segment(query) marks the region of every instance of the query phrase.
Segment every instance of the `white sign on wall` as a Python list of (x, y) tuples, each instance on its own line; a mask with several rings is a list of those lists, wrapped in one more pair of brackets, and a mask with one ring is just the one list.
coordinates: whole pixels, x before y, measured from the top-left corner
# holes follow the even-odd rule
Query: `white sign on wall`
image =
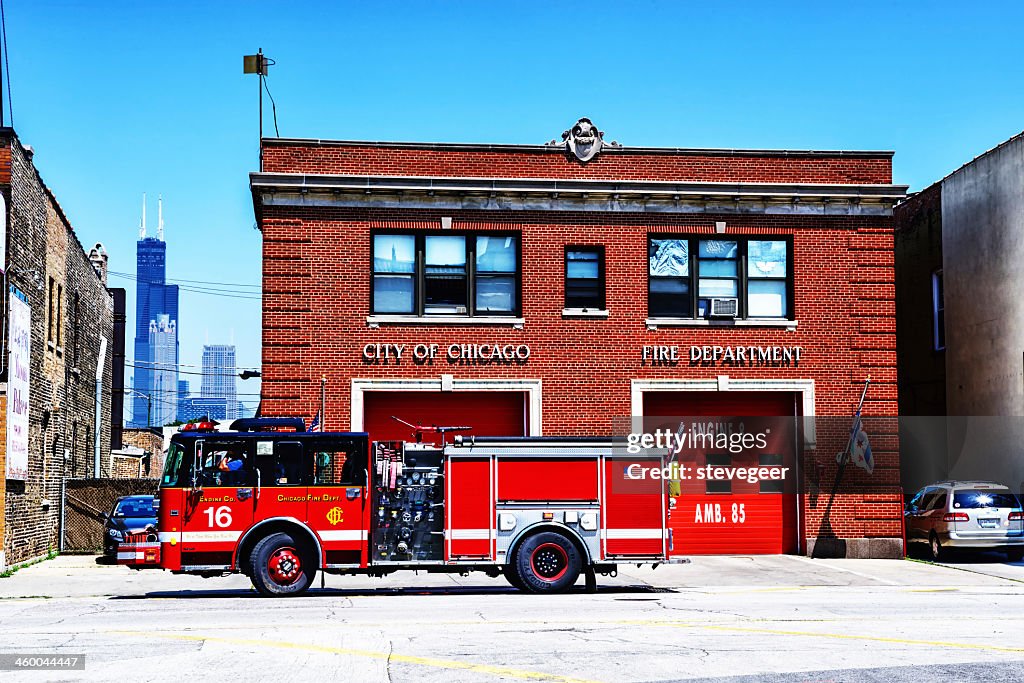
[(12, 292), (9, 295), (9, 355), (6, 445), (6, 479), (27, 480), (28, 468), (29, 438), (29, 390), (31, 330), (31, 307)]

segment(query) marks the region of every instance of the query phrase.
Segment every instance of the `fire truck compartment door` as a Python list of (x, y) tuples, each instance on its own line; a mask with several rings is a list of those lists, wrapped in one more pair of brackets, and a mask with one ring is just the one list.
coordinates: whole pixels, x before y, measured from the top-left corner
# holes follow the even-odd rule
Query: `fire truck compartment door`
[(663, 479), (635, 478), (640, 472), (663, 468), (664, 463), (660, 457), (627, 456), (611, 457), (605, 459), (603, 515), (606, 556), (663, 556), (667, 551), (667, 527), (666, 492)]
[(194, 446), (197, 488), (184, 491), (181, 543), (181, 568), (224, 568), (232, 564), (237, 541), (252, 524), (257, 477), (250, 440), (212, 437), (204, 439), (197, 439)]
[(495, 539), (495, 513), (493, 475), (493, 460), (489, 457), (452, 457), (449, 462), (446, 485), (446, 531), (445, 560), (493, 558)]
[(342, 437), (307, 442), (311, 451), (313, 477), (308, 490), (308, 518), (310, 527), (317, 533), (324, 551), (324, 563), (333, 566), (344, 565), (353, 566), (365, 564), (367, 557), (368, 499), (367, 478), (367, 458), (365, 441)]

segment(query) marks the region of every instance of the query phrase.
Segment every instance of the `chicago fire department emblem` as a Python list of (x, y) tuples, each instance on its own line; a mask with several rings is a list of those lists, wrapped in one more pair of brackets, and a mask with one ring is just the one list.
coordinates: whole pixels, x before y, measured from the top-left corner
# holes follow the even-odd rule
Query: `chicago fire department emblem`
[(327, 513), (326, 518), (329, 523), (333, 526), (338, 524), (343, 521), (343, 509), (339, 507), (335, 507), (330, 509)]

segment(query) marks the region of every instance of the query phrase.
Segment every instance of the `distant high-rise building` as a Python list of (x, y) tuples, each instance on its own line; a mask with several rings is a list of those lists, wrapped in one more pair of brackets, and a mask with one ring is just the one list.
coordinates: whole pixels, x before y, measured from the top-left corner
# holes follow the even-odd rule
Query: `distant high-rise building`
[(225, 413), (225, 419), (234, 419), (238, 417), (237, 406), (235, 345), (203, 345), (201, 398), (210, 398), (225, 399), (226, 403)]
[(177, 363), (177, 335), (176, 322), (170, 320), (168, 314), (160, 314), (157, 320), (150, 321), (149, 336), (149, 347), (153, 354), (153, 369), (151, 374), (152, 384), (151, 390), (152, 402), (151, 420), (154, 426), (163, 426), (175, 420), (178, 394)]
[(186, 405), (190, 394), (188, 381), (179, 379), (178, 383), (177, 402), (177, 421), (187, 421), (183, 416), (186, 411)]
[[(157, 405), (170, 405), (172, 414), (177, 402), (178, 341), (177, 332), (179, 293), (177, 285), (167, 285), (166, 280), (166, 246), (164, 239), (162, 212), (162, 198), (158, 203), (158, 229), (156, 237), (148, 237), (146, 233), (146, 205), (144, 194), (137, 252), (136, 303), (136, 328), (134, 348), (134, 388), (131, 427), (161, 426), (165, 423), (157, 421)], [(173, 356), (164, 355), (164, 360), (170, 366), (164, 367), (156, 365), (155, 351), (150, 342), (151, 323), (158, 322), (161, 315), (167, 316), (167, 328), (173, 331)], [(155, 373), (164, 370), (173, 370), (174, 379), (167, 388), (169, 393), (156, 394), (154, 389)]]
[(224, 398), (212, 398), (192, 397), (186, 399), (182, 402), (178, 416), (178, 419), (184, 422), (196, 421), (205, 418), (219, 422), (228, 419), (235, 419), (226, 417), (227, 409), (227, 404)]

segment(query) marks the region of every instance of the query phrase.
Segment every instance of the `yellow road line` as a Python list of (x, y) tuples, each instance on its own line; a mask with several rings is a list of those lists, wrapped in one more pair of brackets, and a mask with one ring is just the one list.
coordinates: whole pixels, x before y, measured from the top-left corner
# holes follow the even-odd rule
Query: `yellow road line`
[(499, 677), (538, 681), (549, 681), (555, 683), (599, 683), (596, 681), (568, 677), (555, 674), (453, 660), (431, 658), (358, 649), (323, 646), (307, 643), (297, 643), (282, 641), (164, 633), (156, 632), (121, 631), (109, 631), (118, 634), (172, 639), (176, 640), (209, 642), (258, 647), (269, 647), (375, 659), (436, 668), (462, 670)]
[(864, 641), (911, 645), (978, 650), (986, 650), (1016, 653), (1024, 652), (1024, 647), (1007, 647), (969, 643), (907, 639), (891, 637), (830, 633), (785, 630), (700, 624), (685, 624), (675, 623), (670, 625), (683, 628), (691, 628), (721, 631), (752, 633), (772, 635), (782, 635)]

